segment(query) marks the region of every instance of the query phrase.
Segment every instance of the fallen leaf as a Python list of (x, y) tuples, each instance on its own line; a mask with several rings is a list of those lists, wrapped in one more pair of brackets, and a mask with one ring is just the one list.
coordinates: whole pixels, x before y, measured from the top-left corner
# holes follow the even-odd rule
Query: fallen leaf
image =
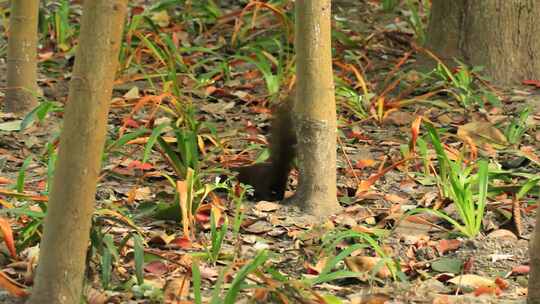
[(17, 255), (14, 243), (13, 234), (11, 227), (9, 223), (6, 219), (0, 217), (0, 233), (10, 253), (13, 258), (16, 258)]
[(444, 255), (446, 252), (455, 250), (460, 248), (460, 247), (462, 243), (460, 240), (456, 239), (451, 239), (449, 240), (445, 239), (441, 239), (436, 246), (436, 248), (440, 255)]
[(540, 88), (540, 81), (538, 80), (530, 79), (532, 80), (524, 80), (523, 79), (522, 84), (527, 85), (534, 86), (538, 88)]
[(29, 294), (22, 288), (24, 287), (13, 280), (2, 271), (0, 269), (0, 288), (4, 289), (5, 290), (11, 295), (17, 297), (25, 297)]
[(503, 146), (507, 146), (507, 140), (504, 134), (497, 128), (492, 124), (488, 122), (480, 121), (476, 121), (461, 126), (458, 128), (457, 133), (458, 137), (459, 137), (466, 141), (471, 140), (477, 146), (482, 146), (486, 144), (490, 145), (495, 144)]
[(188, 299), (190, 286), (191, 281), (189, 276), (183, 273), (180, 277), (169, 280), (166, 284), (163, 295), (163, 303), (169, 304), (192, 303), (185, 301)]
[(123, 99), (124, 98), (129, 101), (132, 100), (134, 100), (140, 98), (140, 94), (139, 89), (137, 86), (134, 86), (123, 95)]
[(7, 178), (1, 177), (0, 178), (0, 184), (9, 184), (13, 183), (13, 181)]
[(153, 261), (152, 261), (145, 264), (144, 269), (147, 272), (156, 275), (162, 275), (168, 272), (168, 268), (166, 264), (162, 261), (157, 260)]
[(22, 120), (13, 120), (11, 121), (0, 123), (0, 130), (3, 131), (19, 131), (21, 126)]
[(491, 295), (500, 295), (501, 293), (501, 291), (499, 287), (495, 286), (481, 286), (477, 288), (476, 288), (474, 292), (474, 295), (478, 297), (479, 296), (486, 294)]
[(156, 12), (151, 15), (151, 20), (159, 26), (162, 27), (167, 27), (169, 24), (170, 20), (170, 16), (169, 16), (167, 11), (166, 10), (162, 10), (157, 12)]
[(513, 275), (524, 275), (529, 273), (530, 271), (530, 266), (528, 265), (520, 265), (512, 268), (511, 273)]
[(431, 263), (431, 268), (435, 271), (443, 273), (452, 273), (456, 274), (461, 273), (463, 266), (463, 262), (461, 259), (455, 258), (443, 257), (437, 260), (436, 260)]
[(255, 205), (255, 209), (259, 210), (257, 211), (268, 212), (275, 211), (282, 207), (281, 206), (281, 205), (277, 203), (265, 201), (260, 201)]
[(482, 287), (496, 287), (494, 280), (477, 275), (473, 274), (466, 274), (458, 276), (457, 276), (450, 280), (448, 282), (461, 287), (466, 287), (476, 289)]
[(325, 258), (321, 258), (317, 263), (316, 265), (308, 264), (306, 264), (307, 273), (312, 275), (316, 275), (320, 274), (326, 265), (326, 264), (328, 260), (325, 256)]
[(88, 304), (105, 304), (109, 298), (106, 294), (98, 290), (93, 288), (89, 288), (86, 296)]
[(345, 263), (350, 270), (356, 272), (370, 272), (377, 268), (376, 276), (383, 279), (391, 277), (391, 273), (381, 258), (377, 257), (363, 256), (356, 256), (354, 257), (349, 257), (344, 260)]
[(495, 280), (495, 284), (502, 290), (503, 290), (507, 289), (510, 285), (507, 281), (500, 277), (497, 277)]
[(519, 239), (518, 238), (512, 231), (505, 229), (498, 229), (492, 232), (487, 235), (487, 238), (501, 240), (512, 241), (516, 241)]
[(246, 227), (243, 227), (243, 229), (251, 233), (257, 234), (261, 234), (272, 230), (272, 225), (265, 221), (260, 220)]

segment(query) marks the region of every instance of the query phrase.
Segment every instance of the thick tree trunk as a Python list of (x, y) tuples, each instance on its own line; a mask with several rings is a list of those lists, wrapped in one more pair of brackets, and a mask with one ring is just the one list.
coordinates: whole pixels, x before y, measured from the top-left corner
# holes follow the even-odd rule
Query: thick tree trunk
[(69, 304), (80, 303), (91, 218), (94, 208), (96, 186), (106, 132), (107, 117), (116, 67), (124, 20), (127, 9), (127, 0), (94, 0), (84, 2), (80, 39), (65, 114), (65, 119), (60, 141), (59, 154), (46, 218), (36, 279), (30, 303), (45, 303), (49, 304), (64, 303)]
[(488, 75), (498, 84), (512, 84), (523, 80), (540, 78), (540, 40), (536, 37), (540, 29), (540, 22), (538, 18), (540, 14), (540, 2), (535, 0), (432, 0), (432, 11), (428, 31), (427, 47), (435, 52), (452, 65), (451, 58), (457, 58), (473, 66), (484, 66)]
[(336, 177), (336, 112), (331, 53), (331, 0), (297, 0), (295, 4), (296, 26), (295, 42), (297, 58), (296, 75), (297, 73), (296, 102), (294, 106), (294, 122), (296, 129), (298, 145), (299, 184), (296, 193), (290, 201), (300, 206), (307, 212), (318, 217), (324, 216), (337, 212), (340, 208), (337, 202)]
[(37, 68), (36, 64), (37, 50), (37, 39), (38, 22), (39, 0), (18, 0), (16, 1), (11, 1), (11, 12), (9, 20), (9, 35), (7, 55), (7, 86), (5, 98), (5, 112), (20, 114), (24, 114), (37, 105), (37, 98), (38, 93), (37, 80)]
[(540, 304), (540, 209), (537, 209), (536, 224), (534, 233), (534, 237), (531, 239), (531, 243), (529, 252), (530, 256), (530, 264), (531, 270), (529, 275), (528, 292), (527, 304)]

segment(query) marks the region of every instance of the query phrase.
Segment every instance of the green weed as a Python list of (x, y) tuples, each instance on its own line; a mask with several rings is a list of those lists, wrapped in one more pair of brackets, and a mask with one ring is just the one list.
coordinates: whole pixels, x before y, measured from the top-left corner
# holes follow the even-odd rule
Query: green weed
[(425, 212), (432, 213), (444, 219), (450, 223), (462, 234), (467, 237), (472, 238), (476, 236), (481, 231), (483, 217), (487, 201), (488, 179), (488, 162), (485, 160), (479, 160), (477, 167), (477, 173), (472, 173), (476, 166), (466, 165), (459, 161), (450, 160), (446, 153), (435, 128), (431, 124), (426, 124), (427, 129), (433, 146), (436, 152), (439, 167), (437, 174), (437, 181), (442, 193), (443, 197), (450, 199), (455, 204), (459, 217), (459, 222), (442, 211), (422, 208), (414, 210), (412, 213)]
[[(268, 251), (260, 251), (250, 262), (246, 264), (237, 272), (227, 291), (223, 295), (224, 279), (225, 274), (230, 272), (231, 266), (226, 267), (221, 273), (213, 288), (212, 288), (210, 304), (232, 304), (236, 303), (239, 292), (247, 287), (244, 283), (248, 275), (254, 272), (268, 260)], [(201, 275), (198, 260), (194, 259), (192, 264), (192, 268), (194, 295), (195, 304), (202, 304)]]
[(493, 106), (501, 107), (501, 103), (496, 95), (489, 91), (476, 85), (474, 81), (475, 79), (475, 75), (481, 71), (482, 67), (475, 67), (471, 69), (461, 62), (457, 61), (458, 67), (454, 73), (445, 65), (440, 61), (438, 61), (438, 65), (432, 74), (437, 78), (443, 81), (446, 88), (446, 92), (456, 99), (460, 105), (466, 108), (470, 108), (474, 106), (484, 107), (487, 103)]
[(530, 107), (526, 107), (520, 111), (518, 116), (512, 119), (509, 124), (505, 127), (504, 133), (509, 143), (513, 145), (518, 144), (528, 128), (527, 121), (531, 113)]

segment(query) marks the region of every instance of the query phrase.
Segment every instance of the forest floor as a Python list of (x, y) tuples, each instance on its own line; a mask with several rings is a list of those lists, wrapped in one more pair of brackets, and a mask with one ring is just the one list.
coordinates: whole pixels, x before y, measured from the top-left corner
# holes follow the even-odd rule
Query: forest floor
[[(85, 291), (88, 303), (165, 303), (191, 303), (200, 291), (203, 302), (232, 303), (525, 303), (528, 269), (528, 241), (531, 237), (539, 191), (540, 149), (540, 95), (536, 86), (497, 87), (481, 76), (481, 71), (464, 67), (432, 70), (416, 63), (427, 56), (412, 42), (422, 37), (426, 16), (422, 8), (398, 7), (391, 13), (383, 12), (376, 1), (334, 1), (334, 63), (339, 124), (338, 167), (338, 190), (342, 211), (319, 223), (302, 222), (301, 211), (275, 202), (253, 202), (237, 182), (231, 169), (267, 159), (267, 141), (272, 105), (286, 97), (294, 69), (289, 36), (292, 26), (291, 4), (286, 1), (259, 7), (257, 13), (226, 2), (220, 18), (211, 20), (208, 7), (193, 7), (189, 10), (133, 5), (130, 13), (148, 17), (130, 21), (127, 33), (132, 44), (122, 50), (121, 71), (114, 89), (102, 174), (98, 185)], [(40, 52), (40, 83), (45, 98), (40, 109), (25, 119), (0, 112), (0, 218), (5, 242), (0, 242), (0, 287), (11, 292), (0, 293), (0, 302), (15, 301), (11, 296), (25, 293), (32, 284), (52, 168), (73, 60), (74, 36), (62, 49), (50, 40)], [(472, 209), (480, 199), (477, 190), (481, 182), (479, 159), (489, 159), (487, 204), (484, 213), (470, 212), (483, 218), (477, 234), (468, 237), (458, 229), (465, 226), (449, 185), (453, 172), (472, 195)], [(434, 145), (441, 142), (451, 173), (441, 172), (441, 158)], [(17, 255), (12, 258), (6, 229), (13, 229)], [(293, 170), (286, 196), (293, 193), (299, 174)], [(191, 201), (193, 213), (186, 218), (180, 212)], [(196, 169), (182, 177), (176, 169), (183, 166)], [(75, 5), (68, 18), (75, 22), (80, 14)], [(438, 131), (439, 139), (433, 137), (429, 125)], [(458, 221), (453, 224), (440, 213)], [(171, 78), (170, 60), (175, 69)], [(238, 287), (238, 297), (231, 294)]]

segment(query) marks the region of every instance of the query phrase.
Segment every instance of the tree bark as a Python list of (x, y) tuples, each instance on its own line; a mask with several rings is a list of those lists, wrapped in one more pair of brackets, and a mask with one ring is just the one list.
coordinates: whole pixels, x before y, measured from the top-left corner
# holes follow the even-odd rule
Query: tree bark
[(331, 52), (331, 0), (297, 0), (295, 4), (296, 24), (295, 44), (297, 61), (296, 68), (297, 81), (296, 94), (296, 101), (294, 107), (294, 121), (297, 137), (297, 150), (299, 170), (299, 183), (295, 195), (290, 199), (291, 203), (297, 204), (308, 213), (317, 217), (323, 217), (337, 212), (340, 208), (337, 201), (336, 178), (336, 143), (337, 127)]
[(530, 255), (530, 264), (531, 270), (529, 276), (528, 287), (528, 291), (527, 304), (540, 304), (540, 209), (537, 209), (535, 230), (531, 241), (529, 253)]
[(80, 303), (86, 256), (89, 240), (89, 234), (94, 206), (96, 186), (106, 133), (107, 117), (112, 91), (113, 82), (118, 62), (118, 57), (124, 20), (127, 9), (127, 0), (96, 0), (84, 2), (80, 39), (65, 112), (65, 120), (60, 139), (59, 154), (46, 217), (35, 286), (29, 303), (45, 303), (49, 304), (64, 303), (69, 304)]
[(506, 85), (520, 82), (527, 79), (540, 79), (540, 40), (536, 37), (540, 29), (540, 23), (537, 19), (540, 14), (540, 2), (535, 0), (433, 0), (431, 16), (428, 28), (428, 37), (426, 46), (431, 49), (443, 59), (452, 66), (451, 58), (457, 58), (472, 66), (484, 66), (488, 75), (498, 84)]
[(38, 87), (37, 84), (37, 41), (39, 0), (18, 0), (16, 1), (11, 1), (11, 12), (9, 20), (9, 35), (7, 55), (7, 85), (5, 99), (5, 112), (8, 112), (22, 115), (33, 109), (37, 104)]

